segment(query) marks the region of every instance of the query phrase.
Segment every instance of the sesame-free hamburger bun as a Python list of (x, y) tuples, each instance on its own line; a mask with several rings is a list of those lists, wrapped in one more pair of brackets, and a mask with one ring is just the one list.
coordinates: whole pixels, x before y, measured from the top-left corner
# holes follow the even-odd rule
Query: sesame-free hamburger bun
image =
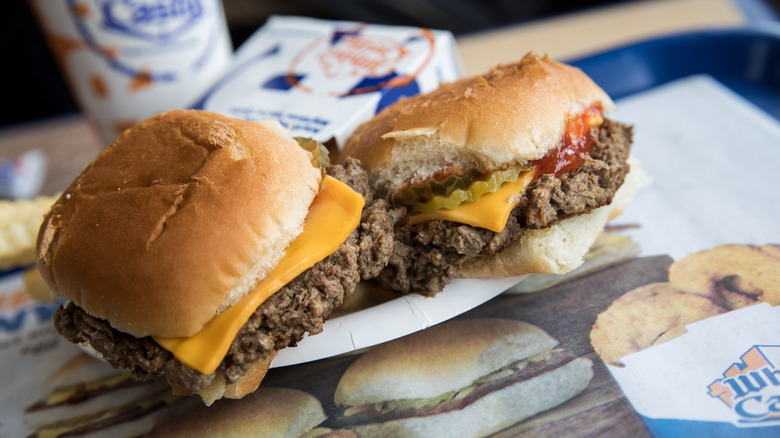
[(517, 63), (499, 66), (483, 75), (465, 78), (442, 86), (428, 94), (401, 100), (358, 128), (345, 144), (344, 155), (359, 157), (378, 187), (394, 190), (412, 182), (426, 180), (450, 168), (475, 169), (482, 173), (539, 159), (556, 146), (566, 130), (567, 118), (595, 104), (600, 105), (604, 113), (611, 111), (616, 107), (607, 94), (579, 69), (530, 53)]
[(190, 336), (203, 327), (213, 316), (245, 295), (256, 279), (270, 272), (292, 240), (301, 232), (308, 209), (319, 189), (320, 171), (311, 165), (309, 155), (277, 125), (256, 123), (197, 111), (172, 111), (145, 121), (123, 133), (87, 167), (53, 206), (39, 234), (39, 269), (52, 290), (94, 316), (109, 320), (113, 327), (134, 336)]
[[(358, 280), (353, 231), (359, 222), (365, 199), (348, 185), (326, 174), (325, 169), (309, 151), (275, 122), (251, 122), (206, 111), (174, 110), (153, 117), (126, 130), (91, 162), (55, 202), (44, 221), (38, 237), (38, 268), (50, 289), (67, 302), (55, 314), (55, 326), (69, 341), (86, 345), (113, 365), (131, 370), (135, 378), (152, 379), (164, 374), (178, 395), (200, 393), (208, 403), (223, 396), (240, 397), (256, 388), (277, 351), (300, 340), (305, 332), (318, 333), (325, 317), (353, 290)], [(294, 304), (288, 297), (293, 295), (301, 298)], [(277, 316), (273, 319), (263, 316), (263, 311)], [(327, 259), (327, 274), (320, 266)]]

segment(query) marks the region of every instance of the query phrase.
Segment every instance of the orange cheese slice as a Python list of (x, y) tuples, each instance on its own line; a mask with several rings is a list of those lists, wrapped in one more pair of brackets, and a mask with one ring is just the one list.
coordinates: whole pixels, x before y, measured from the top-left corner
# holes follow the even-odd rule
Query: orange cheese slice
[(409, 221), (412, 225), (430, 220), (443, 220), (465, 224), (490, 230), (496, 232), (500, 232), (504, 229), (510, 213), (519, 202), (518, 195), (534, 180), (535, 168), (521, 174), (517, 180), (505, 183), (496, 191), (484, 195), (475, 201), (465, 202), (452, 210), (442, 209), (433, 212), (413, 214), (409, 217)]
[(208, 322), (201, 331), (190, 337), (172, 338), (154, 337), (156, 342), (171, 353), (182, 363), (205, 374), (213, 373), (227, 353), (233, 340), (240, 329), (254, 312), (265, 300), (303, 272), (335, 251), (358, 225), (364, 203), (362, 196), (352, 190), (349, 186), (334, 178), (327, 176), (323, 179), (320, 191), (312, 203), (302, 232), (290, 245), (274, 270), (265, 278), (243, 299), (218, 315)]

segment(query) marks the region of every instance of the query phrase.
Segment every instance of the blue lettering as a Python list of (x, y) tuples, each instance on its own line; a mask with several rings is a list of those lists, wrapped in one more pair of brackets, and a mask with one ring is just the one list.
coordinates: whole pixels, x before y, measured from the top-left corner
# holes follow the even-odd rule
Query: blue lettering
[(723, 380), (723, 383), (726, 384), (732, 388), (732, 389), (735, 393), (735, 398), (739, 398), (743, 397), (748, 394), (747, 393), (739, 384), (734, 378), (728, 378)]
[(757, 392), (768, 385), (757, 371), (752, 371), (745, 375), (741, 375), (736, 378), (723, 379), (723, 383), (728, 384), (734, 391), (736, 395), (736, 398), (740, 398), (752, 392)]
[(746, 398), (737, 403), (734, 408), (735, 412), (749, 422), (769, 421), (770, 420), (780, 419), (780, 395), (776, 395), (769, 397), (764, 401), (760, 395)]
[[(125, 25), (146, 25), (152, 23), (161, 23), (169, 19), (187, 18), (191, 19), (202, 15), (203, 11), (201, 0), (159, 0), (155, 2), (141, 2), (132, 0), (115, 2), (104, 6), (104, 12), (110, 17), (109, 21), (115, 23), (123, 21), (120, 17), (126, 16), (131, 21)], [(125, 14), (121, 13), (122, 9), (127, 12)]]
[[(765, 417), (768, 413), (765, 411), (761, 413), (753, 413), (748, 410), (752, 409), (756, 409), (754, 405), (761, 407), (761, 396), (754, 396), (742, 400), (735, 405), (735, 410), (737, 414), (743, 417), (751, 419), (759, 419)], [(750, 403), (755, 402), (757, 403)]]
[(767, 403), (769, 412), (776, 413), (780, 414), (780, 395), (776, 395), (769, 398), (769, 402)]
[(37, 304), (32, 307), (32, 311), (36, 316), (38, 321), (41, 322), (51, 321), (53, 314), (60, 304), (59, 302), (52, 304)]
[(0, 317), (0, 332), (4, 331), (11, 332), (17, 331), (21, 327), (24, 322), (26, 318), (26, 312), (21, 311), (12, 316), (4, 316)]
[[(752, 379), (752, 383), (750, 379), (749, 380), (747, 375), (739, 376), (740, 379), (750, 391), (755, 392), (759, 391), (767, 386), (766, 382), (762, 379), (760, 374), (756, 371), (750, 371), (749, 375)], [(754, 381), (757, 385), (752, 385)]]
[(144, 6), (136, 8), (132, 13), (131, 18), (133, 24), (144, 23), (150, 21), (149, 13), (147, 8)]
[(768, 367), (765, 367), (761, 370), (767, 378), (772, 384), (776, 386), (780, 386), (780, 370), (772, 370)]
[(53, 314), (60, 305), (62, 301), (58, 301), (53, 303), (39, 303), (20, 309), (15, 312), (0, 316), (0, 333), (5, 332), (9, 333), (18, 331), (28, 322), (28, 314), (32, 314), (35, 319), (38, 323), (47, 323), (51, 324)]

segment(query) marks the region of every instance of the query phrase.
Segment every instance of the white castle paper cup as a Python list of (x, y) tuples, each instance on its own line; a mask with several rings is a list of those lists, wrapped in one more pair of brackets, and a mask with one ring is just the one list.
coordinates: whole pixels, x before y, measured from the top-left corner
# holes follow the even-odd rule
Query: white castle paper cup
[(187, 107), (222, 75), (232, 59), (232, 47), (220, 0), (29, 0), (41, 28), (83, 112), (96, 127), (105, 141), (110, 141), (125, 128), (152, 115), (170, 109)]

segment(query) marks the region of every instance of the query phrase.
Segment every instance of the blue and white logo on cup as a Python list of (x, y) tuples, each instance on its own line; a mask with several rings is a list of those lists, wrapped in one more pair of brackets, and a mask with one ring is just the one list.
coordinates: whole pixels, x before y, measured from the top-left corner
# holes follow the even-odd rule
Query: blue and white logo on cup
[[(91, 50), (103, 58), (113, 70), (136, 80), (159, 82), (177, 81), (180, 76), (202, 69), (215, 50), (215, 45), (220, 33), (224, 32), (221, 7), (215, 15), (213, 10), (221, 6), (217, 0), (67, 0), (70, 14), (79, 33)], [(207, 19), (216, 15), (220, 19)]]
[(197, 24), (198, 20), (203, 17), (203, 6), (200, 0), (167, 0), (159, 1), (119, 0), (98, 0), (97, 5), (104, 29), (121, 33), (131, 37), (163, 43), (175, 38)]

